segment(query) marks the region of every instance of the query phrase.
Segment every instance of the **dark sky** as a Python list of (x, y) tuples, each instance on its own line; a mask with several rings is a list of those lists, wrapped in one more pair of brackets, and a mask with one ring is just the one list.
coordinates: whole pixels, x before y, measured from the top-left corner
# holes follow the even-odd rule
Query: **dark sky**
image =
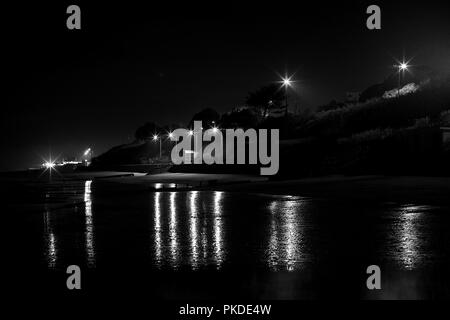
[[(413, 58), (412, 65), (424, 65), (450, 71), (450, 6), (447, 1), (422, 1), (418, 4), (402, 1), (379, 2), (347, 1), (321, 2), (316, 5), (308, 5), (303, 1), (262, 3), (212, 1), (194, 6), (172, 2), (165, 7), (137, 5), (130, 2), (94, 4), (84, 1), (64, 2), (57, 4), (22, 4), (3, 8), (2, 25), (3, 77), (6, 81), (6, 96), (1, 107), (2, 117), (1, 130), (2, 152), (0, 170), (21, 169), (42, 162), (40, 157), (49, 155), (80, 156), (89, 145), (98, 154), (115, 145), (131, 141), (136, 128), (149, 120), (162, 124), (187, 123), (194, 113), (206, 107), (212, 107), (222, 112), (243, 104), (248, 91), (278, 80), (278, 73), (295, 73), (296, 95), (302, 107), (313, 107), (343, 96), (346, 91), (359, 91), (374, 83), (380, 82), (392, 72), (393, 58)], [(366, 27), (366, 7), (374, 3), (380, 5), (382, 12), (382, 31), (369, 31)], [(69, 4), (77, 4), (81, 6), (82, 31), (66, 30), (66, 10)]]

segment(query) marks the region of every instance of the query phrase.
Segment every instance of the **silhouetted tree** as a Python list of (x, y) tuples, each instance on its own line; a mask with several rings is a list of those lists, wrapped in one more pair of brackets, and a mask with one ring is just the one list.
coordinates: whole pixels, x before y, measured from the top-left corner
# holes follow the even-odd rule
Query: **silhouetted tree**
[(146, 140), (152, 138), (153, 135), (159, 131), (159, 129), (157, 125), (155, 123), (151, 122), (147, 122), (136, 130), (135, 135), (136, 140)]
[(221, 116), (221, 126), (225, 128), (241, 128), (245, 129), (257, 127), (259, 121), (258, 116), (253, 110), (249, 109), (243, 109), (239, 110), (234, 110)]
[(283, 107), (285, 96), (284, 90), (281, 89), (280, 85), (276, 84), (272, 84), (270, 85), (264, 86), (258, 89), (254, 92), (249, 93), (246, 99), (246, 105), (257, 108), (261, 110), (264, 117), (267, 116), (270, 109), (275, 109)]
[(202, 123), (203, 127), (208, 128), (212, 126), (217, 123), (220, 119), (220, 117), (219, 113), (215, 110), (211, 108), (206, 108), (199, 112), (194, 115), (189, 124), (189, 127), (193, 127), (194, 121), (202, 121)]
[(339, 102), (335, 100), (333, 100), (328, 103), (328, 104), (317, 107), (317, 111), (319, 112), (333, 110), (338, 109), (344, 107), (345, 107), (346, 104), (342, 102)]

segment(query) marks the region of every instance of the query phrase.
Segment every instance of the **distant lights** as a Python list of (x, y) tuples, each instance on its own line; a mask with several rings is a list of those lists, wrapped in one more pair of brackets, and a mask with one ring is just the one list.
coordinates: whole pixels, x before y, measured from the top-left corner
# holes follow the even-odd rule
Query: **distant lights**
[(155, 189), (160, 189), (164, 186), (160, 183), (156, 183), (154, 186)]
[(289, 87), (292, 85), (292, 82), (290, 78), (283, 78), (282, 81), (284, 86)]
[(398, 64), (394, 66), (398, 68), (398, 79), (397, 96), (400, 97), (401, 95), (402, 80), (402, 76), (404, 76), (405, 72), (405, 71), (409, 71), (408, 68), (410, 67), (408, 63), (409, 63), (410, 59), (409, 61), (405, 61), (404, 58), (402, 61), (398, 61), (397, 59)]
[(288, 87), (292, 87), (295, 81), (294, 82), (293, 77), (294, 75), (289, 76), (287, 75), (283, 77), (281, 76), (280, 75), (281, 81), (278, 82), (281, 83), (283, 87), (288, 88)]
[(55, 162), (47, 161), (43, 163), (43, 166), (47, 169), (51, 169), (55, 167), (56, 166)]
[(407, 61), (404, 57), (402, 60), (398, 60), (396, 59), (397, 64), (393, 65), (398, 69), (399, 72), (408, 71), (411, 66), (409, 63), (411, 60), (412, 59), (408, 60)]
[(399, 65), (399, 69), (402, 71), (407, 70), (409, 66), (408, 65), (408, 64), (404, 62)]
[(91, 152), (91, 148), (89, 148), (84, 152), (84, 156), (86, 156)]

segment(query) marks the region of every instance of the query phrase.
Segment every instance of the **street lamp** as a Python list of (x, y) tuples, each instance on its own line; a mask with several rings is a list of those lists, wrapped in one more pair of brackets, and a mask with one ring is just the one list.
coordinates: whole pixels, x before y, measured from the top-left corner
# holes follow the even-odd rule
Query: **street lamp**
[(84, 156), (86, 156), (91, 152), (91, 148), (89, 148), (84, 152)]
[(90, 148), (86, 149), (83, 155), (85, 157), (86, 157), (85, 161), (86, 159), (86, 163), (87, 161), (88, 154), (91, 162), (92, 162), (93, 154), (93, 150), (89, 147)]
[[(174, 139), (174, 134), (171, 132), (169, 132), (168, 135), (168, 136), (171, 141), (173, 137)], [(175, 142), (175, 150), (178, 155), (178, 145), (176, 140)]]
[[(161, 160), (162, 153), (161, 149), (162, 151), (161, 146), (161, 139), (159, 139), (159, 159)], [(156, 133), (154, 136), (153, 134), (153, 141), (157, 141), (159, 137), (158, 136)]]
[(54, 169), (56, 173), (57, 172), (56, 167), (57, 165), (56, 160), (52, 160), (51, 155), (48, 160), (44, 160), (44, 162), (42, 165), (44, 169), (43, 173), (47, 171), (49, 172), (49, 181), (52, 181), (52, 172)]
[(53, 162), (47, 161), (42, 165), (47, 169), (53, 169), (55, 167), (55, 163)]
[(285, 113), (287, 116), (288, 110), (288, 88), (293, 86), (292, 85), (293, 81), (291, 80), (292, 76), (290, 77), (288, 77), (282, 78), (282, 86), (286, 87), (285, 88)]
[(404, 62), (399, 63), (399, 65), (397, 65), (398, 69), (398, 75), (399, 73), (398, 82), (398, 97), (400, 97), (400, 91), (402, 75), (403, 75), (405, 71), (407, 71), (409, 67), (408, 63), (403, 61)]
[(291, 78), (283, 78), (283, 85), (287, 87), (290, 87), (292, 83), (293, 82), (289, 79)]

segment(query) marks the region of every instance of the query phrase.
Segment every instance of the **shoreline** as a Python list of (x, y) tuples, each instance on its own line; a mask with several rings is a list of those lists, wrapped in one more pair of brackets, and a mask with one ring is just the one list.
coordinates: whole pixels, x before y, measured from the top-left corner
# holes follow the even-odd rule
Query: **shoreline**
[[(450, 177), (418, 176), (386, 176), (372, 175), (350, 176), (338, 175), (288, 180), (269, 180), (265, 177), (249, 175), (235, 174), (174, 173), (162, 173), (150, 175), (134, 172), (124, 172), (109, 171), (105, 172), (85, 172), (65, 174), (59, 177), (55, 176), (54, 183), (84, 180), (94, 180), (97, 188), (108, 192), (117, 190), (136, 191), (219, 191), (275, 195), (286, 195), (350, 200), (396, 202), (420, 202), (444, 204), (450, 204)], [(7, 184), (27, 184), (35, 182), (43, 183), (48, 182), (44, 179), (30, 179), (29, 175), (19, 174), (11, 174), (0, 176), (0, 183)]]
[[(326, 198), (360, 201), (406, 202), (413, 203), (419, 202), (433, 204), (450, 204), (450, 177), (412, 176), (329, 176), (291, 180), (271, 181), (257, 177), (241, 175), (222, 175), (217, 179), (218, 175), (177, 174), (166, 174), (164, 179), (159, 179), (160, 175), (137, 177), (103, 179), (100, 185), (107, 185), (113, 188), (158, 191), (219, 191), (273, 195), (285, 195)], [(193, 184), (189, 187), (160, 189), (154, 188), (153, 183), (165, 184), (170, 183), (189, 183), (189, 178), (194, 176), (201, 178), (209, 176), (214, 183), (199, 185)]]

